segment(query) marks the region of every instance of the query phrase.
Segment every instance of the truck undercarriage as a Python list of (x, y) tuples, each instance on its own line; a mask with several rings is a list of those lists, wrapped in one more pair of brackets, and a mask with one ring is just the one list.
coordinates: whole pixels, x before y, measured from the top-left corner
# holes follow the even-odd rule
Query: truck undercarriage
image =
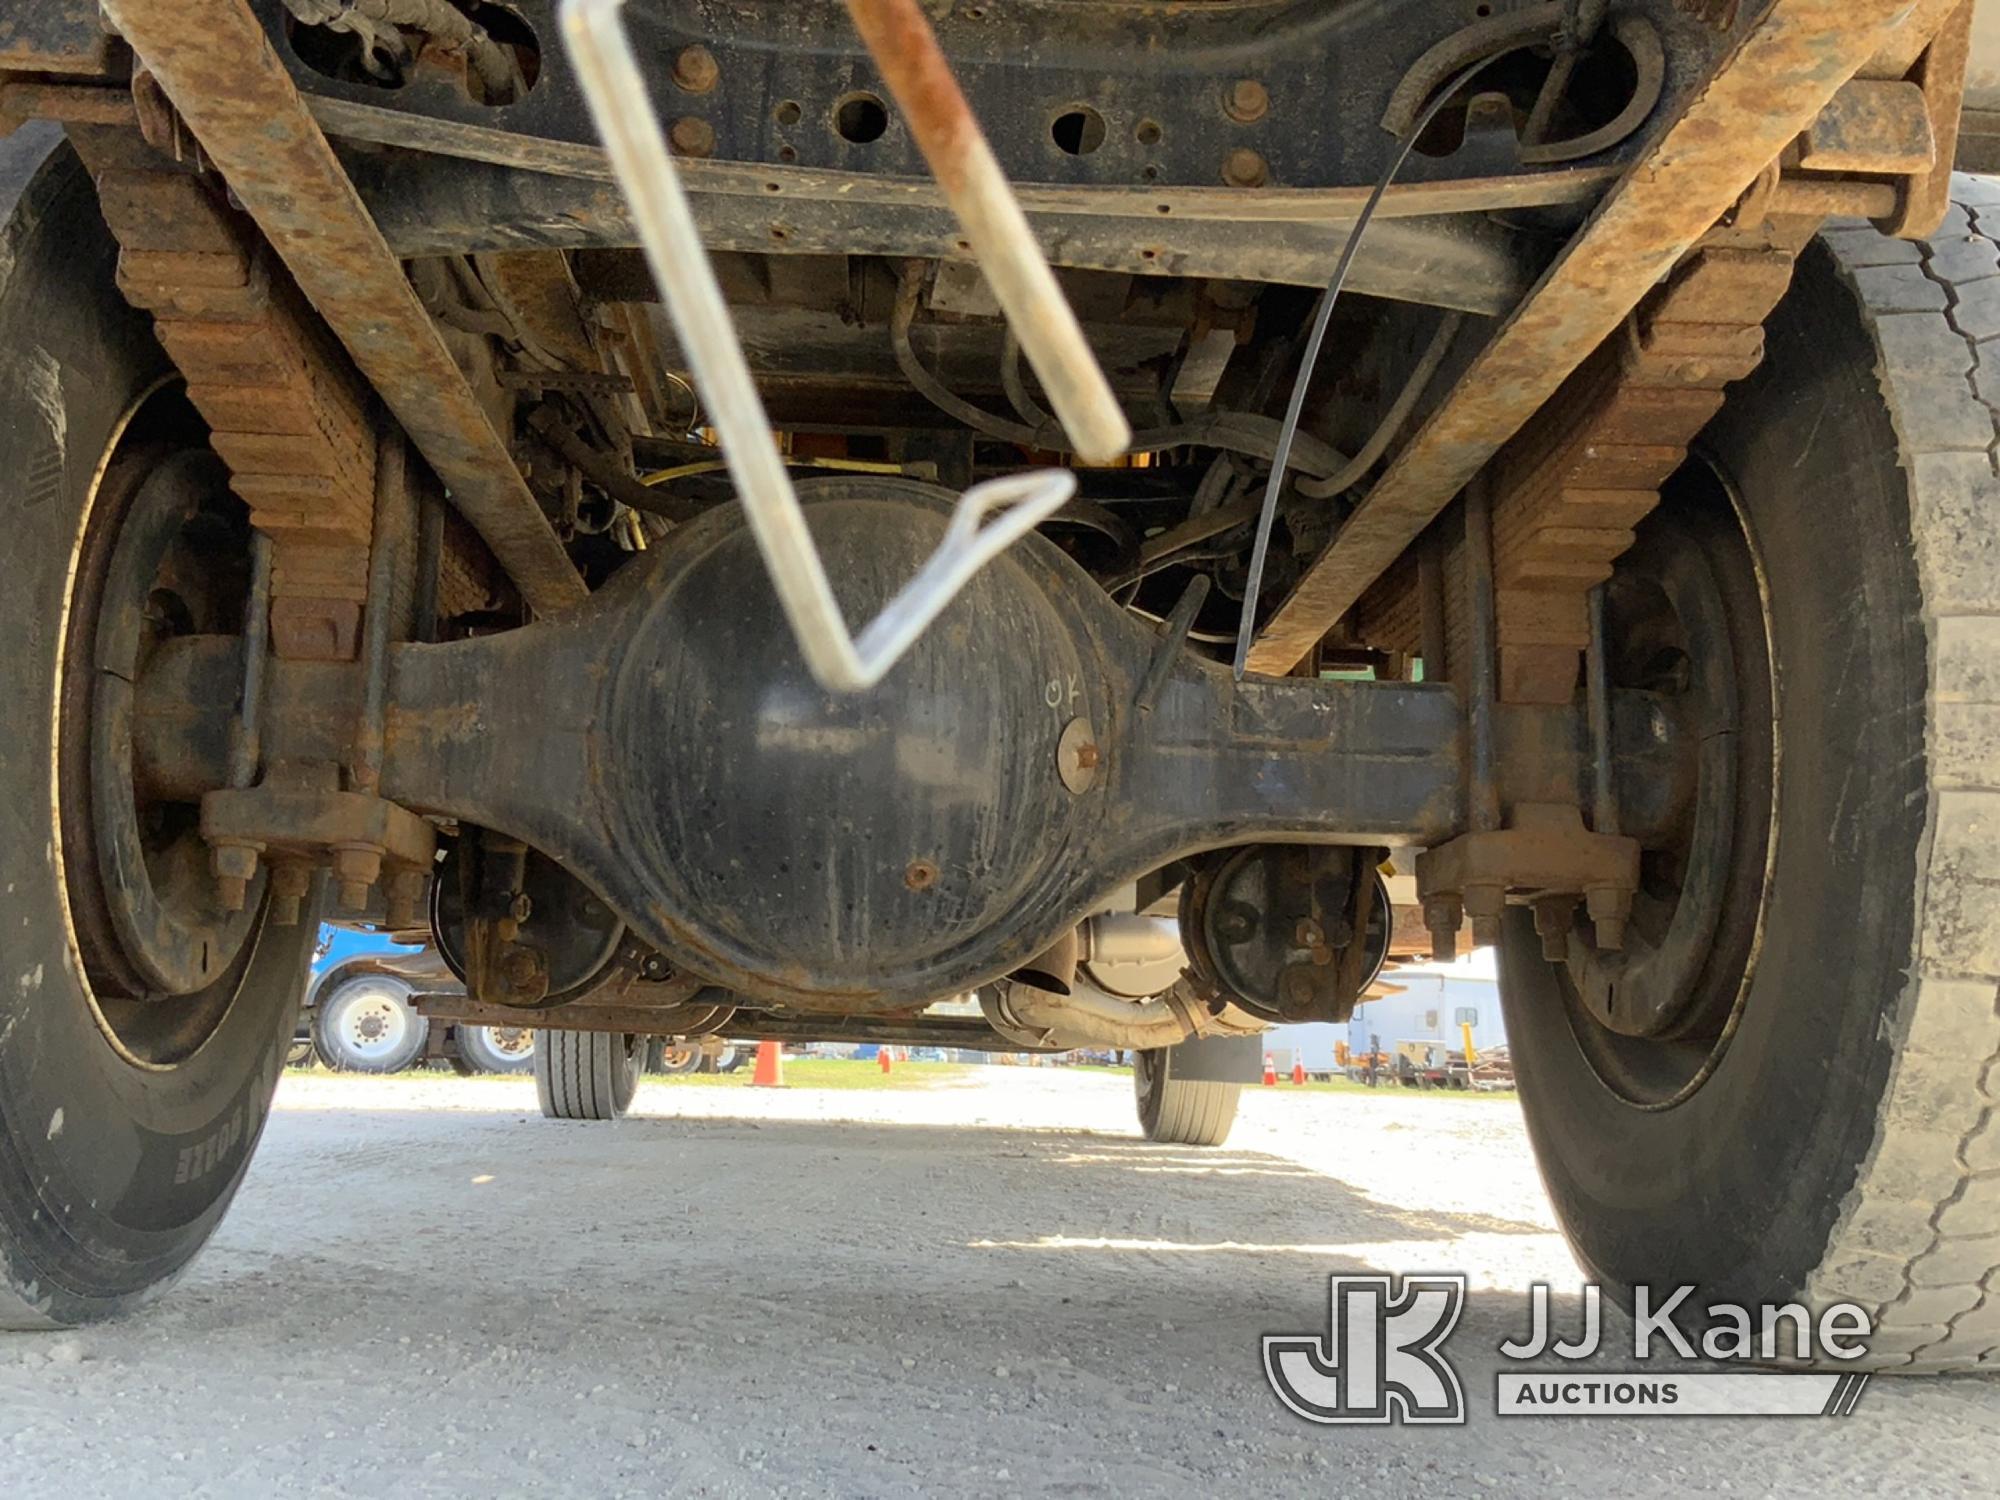
[[(887, 1039), (1000, 1048), (1135, 1047), (1148, 1130), (1173, 1087), (1226, 1089), (1266, 1024), (1347, 1018), (1387, 962), (1498, 943), (1524, 1101), (1556, 1204), (1586, 1266), (1621, 1287), (1669, 1276), (1755, 1297), (1854, 1295), (1881, 1311), (1877, 1364), (1968, 1365), (2000, 1352), (2000, 1206), (1995, 942), (1996, 427), (1980, 341), (2000, 332), (1999, 189), (1952, 172), (1974, 20), (1961, 0), (1718, 0), (915, 4), (398, 0), (0, 0), (6, 470), (17, 495), (6, 889), (22, 910), (1, 1034), (0, 1295), (55, 1322), (116, 1312), (186, 1261), (225, 1207), (268, 1104), (317, 918), (429, 932), (466, 991), (423, 1002), (434, 1020), (540, 1029), (632, 1055), (632, 1035)], [(1135, 993), (1105, 975), (1164, 962), (1169, 982)]]

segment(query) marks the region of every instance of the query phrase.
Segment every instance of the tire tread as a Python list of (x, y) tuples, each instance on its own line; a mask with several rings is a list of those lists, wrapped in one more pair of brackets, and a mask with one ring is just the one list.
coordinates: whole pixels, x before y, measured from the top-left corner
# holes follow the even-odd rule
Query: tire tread
[(548, 1118), (587, 1120), (614, 1120), (621, 1116), (630, 1103), (629, 1096), (621, 1099), (620, 1070), (625, 1064), (625, 1038), (616, 1034), (547, 1028), (537, 1034), (534, 1071), (541, 1113)]
[(1916, 944), (1909, 989), (1890, 1022), (1901, 1032), (1897, 1057), (1880, 1105), (1876, 1133), (1805, 1294), (1814, 1302), (1858, 1301), (1875, 1315), (1874, 1366), (1926, 1370), (2000, 1367), (2000, 342), (2000, 281), (2000, 179), (1956, 175), (1953, 206), (1937, 234), (1908, 248), (1860, 224), (1831, 227), (1824, 237), (1868, 314), (1879, 357), (1877, 377), (1899, 437), (1932, 655), (1927, 734), (1930, 783), (1927, 838), (1919, 853)]

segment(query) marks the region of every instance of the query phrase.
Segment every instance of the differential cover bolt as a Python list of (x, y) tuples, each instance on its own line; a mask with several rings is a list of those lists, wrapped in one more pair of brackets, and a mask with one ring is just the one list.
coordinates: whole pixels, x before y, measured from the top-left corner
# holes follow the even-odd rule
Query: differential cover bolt
[(1090, 789), (1103, 762), (1103, 752), (1087, 719), (1079, 717), (1070, 721), (1063, 730), (1057, 746), (1057, 762), (1059, 777), (1067, 790), (1078, 796)]

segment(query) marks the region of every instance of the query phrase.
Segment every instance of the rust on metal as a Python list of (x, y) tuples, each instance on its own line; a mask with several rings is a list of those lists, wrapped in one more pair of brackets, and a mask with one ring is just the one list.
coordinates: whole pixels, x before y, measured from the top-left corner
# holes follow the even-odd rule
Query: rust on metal
[(530, 606), (546, 613), (583, 600), (586, 588), (508, 454), (507, 446), (465, 379), (244, 0), (107, 0), (106, 12), (149, 69), (306, 294), (452, 493), (453, 502), (485, 539)]
[(1244, 77), (1233, 82), (1225, 94), (1223, 108), (1229, 118), (1239, 124), (1250, 124), (1262, 119), (1268, 113), (1270, 102), (1268, 90), (1260, 80)]
[(1929, 171), (1937, 151), (1924, 89), (1914, 82), (1856, 79), (1844, 85), (1802, 135), (1798, 165), (1809, 171), (1905, 175)]
[[(1902, 238), (1920, 239), (1937, 231), (1949, 206), (1950, 183), (1961, 125), (1972, 34), (1974, 0), (1963, 0), (1948, 15), (1904, 75), (1921, 87), (1928, 107), (1929, 124), (1935, 144), (1934, 160), (1926, 168), (1913, 174), (1903, 186), (1899, 208), (1888, 214), (1872, 215), (1884, 231)], [(1918, 17), (1905, 30), (1921, 35)]]
[(88, 84), (10, 81), (0, 86), (0, 119), (48, 118), (67, 123), (99, 125), (131, 125), (136, 123), (137, 113), (129, 90)]
[(1254, 188), (1264, 185), (1268, 178), (1268, 164), (1259, 153), (1248, 148), (1240, 147), (1231, 150), (1225, 156), (1221, 172), (1222, 179), (1229, 187)]
[(1104, 461), (1122, 454), (1131, 438), (1130, 426), (1059, 287), (1022, 210), (916, 0), (846, 0), (849, 13), (967, 237), (995, 295), (1078, 455), (1089, 461)]
[(275, 543), (270, 624), (273, 649), (281, 656), (341, 660), (353, 657), (366, 585), (375, 467), (366, 386), (264, 248), (254, 229), (199, 177), (134, 151), (126, 161), (84, 140), (105, 219), (121, 246), (116, 281), (127, 301), (153, 315), (156, 334), (187, 381), (187, 395), (209, 425), (211, 445), (230, 470), (232, 488), (248, 507), (253, 523)]
[(1726, 385), (1749, 375), (1762, 360), (1764, 321), (1790, 284), (1795, 251), (1811, 231), (1805, 224), (1785, 242), (1758, 246), (1706, 245), (1684, 262), (1612, 343), (1599, 350), (1501, 455), (1494, 467), (1497, 496), (1494, 517), (1498, 598), (1499, 696), (1509, 702), (1569, 703), (1576, 683), (1577, 659), (1590, 638), (1586, 597), (1633, 541), (1633, 528), (1657, 503), (1659, 487), (1683, 462), (1688, 446), (1723, 403)]
[(848, 11), (882, 74), (941, 189), (948, 198), (971, 187), (972, 159), (984, 141), (969, 104), (924, 15), (913, 0), (848, 0)]
[(689, 93), (704, 94), (713, 90), (719, 80), (720, 70), (714, 54), (705, 46), (697, 44), (682, 49), (676, 56), (670, 73), (677, 88)]
[(1775, 0), (1682, 111), (1656, 138), (1394, 460), (1268, 624), (1248, 657), (1252, 670), (1282, 674), (1305, 655), (1484, 465), (1555, 393), (1591, 352), (1616, 333), (1646, 293), (1723, 216), (1751, 182), (1786, 149), (1840, 87), (1880, 50), (1910, 10), (1908, 0)]
[[(1789, 285), (1795, 255), (1818, 226), (1815, 217), (1720, 231), (1704, 240), (1613, 340), (1598, 349), (1492, 462), (1499, 698), (1506, 703), (1569, 704), (1573, 698), (1580, 654), (1590, 638), (1586, 597), (1633, 541), (1633, 529), (1657, 504), (1659, 487), (1684, 460), (1688, 446), (1723, 403), (1725, 386), (1750, 374), (1763, 358), (1763, 322)], [(1350, 617), (1355, 638), (1377, 649), (1424, 656), (1427, 676), (1458, 679), (1466, 661), (1465, 553), (1445, 523), (1366, 592)], [(1423, 604), (1422, 574), (1427, 560), (1436, 572), (1434, 605)]]

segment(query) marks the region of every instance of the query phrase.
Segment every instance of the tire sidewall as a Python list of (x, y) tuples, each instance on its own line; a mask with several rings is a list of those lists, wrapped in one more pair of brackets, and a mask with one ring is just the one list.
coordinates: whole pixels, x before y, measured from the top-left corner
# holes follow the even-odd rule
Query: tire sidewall
[(0, 1232), (0, 1279), (53, 1322), (73, 1322), (113, 1311), (180, 1268), (213, 1228), (251, 1156), (289, 1046), (310, 949), (311, 926), (254, 936), (241, 973), (244, 994), (196, 1051), (167, 1070), (140, 1066), (116, 1050), (97, 1023), (71, 938), (56, 808), (57, 687), (71, 569), (101, 457), (139, 396), (173, 375), (145, 320), (114, 292), (115, 247), (98, 214), (90, 181), (67, 146), (20, 137), (4, 143), (0, 178), (23, 170), (18, 154), (33, 147), (46, 152), (12, 202), (0, 258), (0, 453), (13, 575), (0, 595), (0, 694), (16, 707), (10, 734), (0, 741)]
[(1856, 301), (1818, 245), (1801, 257), (1793, 291), (1768, 323), (1766, 363), (1733, 394), (1700, 445), (1737, 497), (1764, 584), (1780, 752), (1773, 857), (1750, 984), (1714, 1073), (1684, 1102), (1643, 1110), (1614, 1095), (1586, 1063), (1524, 911), (1510, 911), (1501, 986), (1523, 1107), (1552, 1201), (1586, 1270), (1629, 1297), (1631, 1286), (1697, 1284), (1713, 1300), (1779, 1300), (1799, 1292), (1820, 1258), (1873, 1135), (1876, 1108), (1888, 1079), (1899, 1010), (1909, 1001), (1918, 862), (1925, 843), (1925, 694), (1930, 676), (1905, 477), (1896, 464), (1897, 439), (1874, 379), (1875, 355)]

